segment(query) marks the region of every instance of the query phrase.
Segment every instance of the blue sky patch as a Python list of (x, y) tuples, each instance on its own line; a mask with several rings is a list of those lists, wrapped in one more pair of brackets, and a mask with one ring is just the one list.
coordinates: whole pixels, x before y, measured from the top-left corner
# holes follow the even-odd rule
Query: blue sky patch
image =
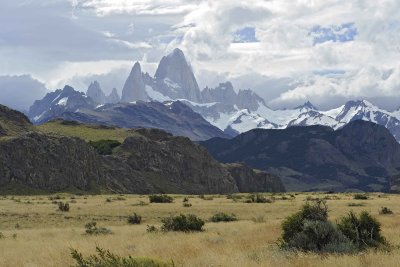
[(328, 27), (316, 26), (311, 30), (309, 35), (314, 38), (314, 45), (330, 41), (337, 42), (346, 42), (353, 41), (355, 37), (358, 33), (357, 29), (353, 23), (347, 23), (340, 25), (332, 25)]
[(259, 40), (257, 40), (255, 33), (255, 28), (253, 27), (245, 27), (235, 32), (233, 38), (234, 36), (233, 42), (236, 43), (244, 43), (259, 42)]

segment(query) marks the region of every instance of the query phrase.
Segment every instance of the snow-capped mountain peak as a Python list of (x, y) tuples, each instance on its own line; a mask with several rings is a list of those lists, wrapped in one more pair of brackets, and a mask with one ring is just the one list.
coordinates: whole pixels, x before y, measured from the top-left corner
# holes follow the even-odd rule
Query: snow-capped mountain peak
[(309, 101), (305, 102), (304, 104), (297, 107), (294, 109), (298, 109), (313, 110), (319, 110)]

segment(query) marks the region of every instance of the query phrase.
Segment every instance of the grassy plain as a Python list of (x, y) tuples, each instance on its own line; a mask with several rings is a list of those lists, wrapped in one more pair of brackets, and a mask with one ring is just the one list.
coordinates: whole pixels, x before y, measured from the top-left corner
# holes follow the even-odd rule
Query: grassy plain
[[(203, 199), (196, 196), (188, 196), (192, 207), (183, 207), (183, 196), (174, 195), (174, 203), (168, 204), (149, 203), (148, 196), (130, 195), (76, 195), (60, 194), (62, 199), (52, 200), (47, 196), (0, 196), (0, 231), (3, 236), (0, 240), (0, 266), (71, 266), (73, 262), (70, 255), (70, 248), (76, 248), (86, 256), (95, 252), (96, 245), (123, 256), (142, 256), (174, 262), (175, 266), (296, 266), (300, 267), (317, 266), (400, 266), (400, 195), (371, 194), (369, 200), (353, 200), (353, 194), (300, 193), (291, 198), (289, 193), (283, 195), (277, 194), (273, 203), (244, 203), (244, 199), (232, 200), (223, 195), (217, 195)], [(354, 255), (323, 255), (282, 252), (275, 244), (281, 233), (281, 222), (287, 216), (297, 211), (308, 198), (327, 198), (330, 218), (333, 221), (351, 210), (357, 212), (367, 210), (377, 217), (382, 224), (384, 235), (394, 247), (391, 252), (369, 251)], [(206, 222), (205, 231), (198, 233), (146, 233), (146, 225), (160, 226), (162, 218), (180, 213), (187, 214), (194, 214), (206, 220), (218, 212), (235, 213), (239, 220), (234, 222), (220, 223)], [(99, 226), (113, 230), (113, 235), (93, 236), (85, 235), (84, 225), (94, 219)], [(135, 212), (144, 218), (141, 225), (128, 225), (127, 218)], [(60, 212), (54, 201), (70, 202), (70, 212)], [(379, 215), (379, 209), (384, 206), (388, 207), (395, 213), (392, 215)]]

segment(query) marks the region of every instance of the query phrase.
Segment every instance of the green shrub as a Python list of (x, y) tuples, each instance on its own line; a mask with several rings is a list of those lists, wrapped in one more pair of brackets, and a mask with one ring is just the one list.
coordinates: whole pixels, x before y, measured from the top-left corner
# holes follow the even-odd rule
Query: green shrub
[(305, 221), (327, 221), (328, 213), (326, 203), (325, 201), (318, 201), (313, 204), (307, 203), (304, 205), (300, 211), (288, 217), (283, 221), (282, 226), (283, 233), (282, 238), (285, 242), (289, 242), (294, 236), (302, 231)]
[(70, 208), (69, 204), (68, 203), (58, 202), (58, 209), (63, 212), (69, 212)]
[(183, 202), (183, 207), (192, 207), (192, 204), (190, 203), (185, 202), (184, 204)]
[(360, 249), (365, 249), (369, 247), (379, 247), (387, 244), (385, 238), (381, 234), (381, 226), (379, 222), (367, 212), (365, 210), (358, 216), (352, 212), (350, 212), (339, 221), (338, 227), (344, 235), (348, 238)]
[(128, 217), (128, 223), (131, 224), (140, 224), (142, 219), (143, 218), (139, 215), (135, 213), (133, 215), (129, 216)]
[(226, 222), (237, 221), (237, 218), (235, 214), (228, 214), (221, 212), (214, 215), (210, 218), (210, 221), (215, 222)]
[(387, 207), (382, 207), (380, 211), (378, 212), (383, 215), (389, 214), (393, 214), (393, 211)]
[(348, 253), (355, 252), (356, 248), (352, 242), (345, 236), (339, 231), (335, 225), (328, 221), (321, 221), (317, 220), (313, 221), (309, 220), (305, 220), (303, 223), (302, 230), (294, 235), (291, 239), (287, 241), (284, 246), (293, 249), (304, 251), (310, 251), (320, 253)]
[(99, 235), (112, 234), (112, 231), (109, 229), (101, 227), (99, 228), (97, 227), (97, 223), (93, 221), (88, 223), (85, 226), (86, 230), (86, 234), (93, 235)]
[(186, 197), (183, 198), (183, 203), (185, 203), (189, 202), (189, 199)]
[(166, 267), (173, 266), (173, 263), (169, 264), (165, 262), (160, 261), (148, 258), (134, 258), (130, 256), (125, 258), (118, 255), (114, 254), (107, 250), (104, 250), (98, 247), (96, 247), (97, 254), (84, 258), (82, 254), (75, 249), (71, 249), (71, 253), (72, 257), (75, 262), (74, 267)]
[(171, 196), (165, 195), (150, 195), (149, 198), (150, 203), (171, 203), (173, 202), (173, 198)]
[(244, 202), (249, 203), (271, 203), (274, 201), (271, 199), (269, 199), (260, 194), (252, 194), (248, 196), (246, 201)]
[(282, 224), (283, 231), (281, 241), (281, 248), (315, 252), (320, 253), (350, 253), (355, 251), (355, 247), (347, 237), (341, 233), (335, 225), (328, 221), (328, 212), (326, 202), (322, 200), (319, 200), (312, 204), (306, 203), (301, 210), (285, 219)]
[(162, 219), (162, 221), (163, 225), (161, 229), (164, 231), (181, 231), (186, 232), (199, 231), (203, 231), (204, 221), (196, 216), (194, 215), (186, 215), (180, 214), (180, 215), (172, 217), (170, 217)]
[(114, 148), (119, 146), (122, 144), (118, 141), (114, 140), (101, 140), (97, 141), (89, 141), (89, 145), (93, 147), (99, 154), (104, 155), (111, 155)]
[(367, 200), (369, 198), (367, 194), (355, 194), (354, 197), (355, 200)]
[(147, 225), (147, 227), (146, 231), (150, 233), (158, 232), (159, 231), (157, 227), (153, 225)]

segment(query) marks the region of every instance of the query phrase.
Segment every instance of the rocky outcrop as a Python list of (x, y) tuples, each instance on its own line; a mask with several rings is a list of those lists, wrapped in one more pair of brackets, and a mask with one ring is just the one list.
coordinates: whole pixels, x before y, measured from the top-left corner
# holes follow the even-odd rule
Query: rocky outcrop
[(124, 102), (131, 102), (141, 100), (141, 101), (145, 101), (149, 98), (148, 97), (145, 90), (145, 84), (143, 78), (143, 74), (139, 62), (136, 62), (133, 67), (124, 85), (122, 93), (121, 101)]
[(202, 143), (215, 158), (222, 162), (242, 162), (252, 167), (263, 170), (281, 177), (287, 190), (293, 191), (328, 190), (342, 191), (355, 190), (388, 192), (397, 185), (392, 182), (400, 173), (400, 145), (385, 127), (373, 123), (359, 120), (351, 122), (341, 129), (335, 131), (328, 127), (319, 126), (293, 127), (281, 130), (254, 129), (229, 140), (216, 138)]
[(0, 138), (1, 136), (12, 135), (18, 135), (33, 130), (33, 128), (28, 118), (22, 113), (11, 109), (5, 106), (1, 105), (0, 106)]
[(92, 99), (97, 105), (106, 103), (106, 97), (100, 86), (100, 85), (96, 80), (89, 85), (86, 95)]
[(119, 102), (120, 101), (120, 97), (117, 90), (115, 89), (117, 88), (113, 88), (112, 92), (107, 96), (106, 101), (108, 103), (115, 104)]
[(240, 192), (285, 192), (285, 188), (280, 178), (274, 175), (265, 172), (260, 170), (253, 169), (243, 164), (235, 163), (231, 163), (229, 164), (224, 164), (224, 165), (231, 175), (234, 178)]
[(233, 85), (229, 82), (224, 82), (226, 83), (221, 83), (215, 88), (210, 88), (206, 87), (206, 88), (202, 90), (201, 94), (202, 98), (202, 102), (207, 103), (218, 102), (226, 104), (232, 105), (236, 104), (237, 100), (237, 95), (233, 88)]
[(127, 138), (123, 144), (117, 149), (116, 154), (134, 170), (144, 172), (150, 174), (146, 177), (158, 191), (172, 193), (189, 193), (193, 194), (208, 193), (215, 193), (238, 192), (236, 184), (226, 169), (212, 158), (204, 148), (183, 137), (175, 137), (162, 131), (155, 129), (141, 129), (137, 131), (140, 135)]
[(0, 169), (0, 187), (10, 183), (19, 184), (38, 189), (44, 189), (50, 191), (58, 191), (73, 188), (88, 191), (95, 185), (104, 185), (103, 175), (99, 166), (100, 159), (96, 154), (94, 150), (88, 148), (85, 142), (77, 138), (58, 137), (51, 137), (36, 133), (31, 133), (8, 140), (0, 142), (0, 162), (2, 163)]

